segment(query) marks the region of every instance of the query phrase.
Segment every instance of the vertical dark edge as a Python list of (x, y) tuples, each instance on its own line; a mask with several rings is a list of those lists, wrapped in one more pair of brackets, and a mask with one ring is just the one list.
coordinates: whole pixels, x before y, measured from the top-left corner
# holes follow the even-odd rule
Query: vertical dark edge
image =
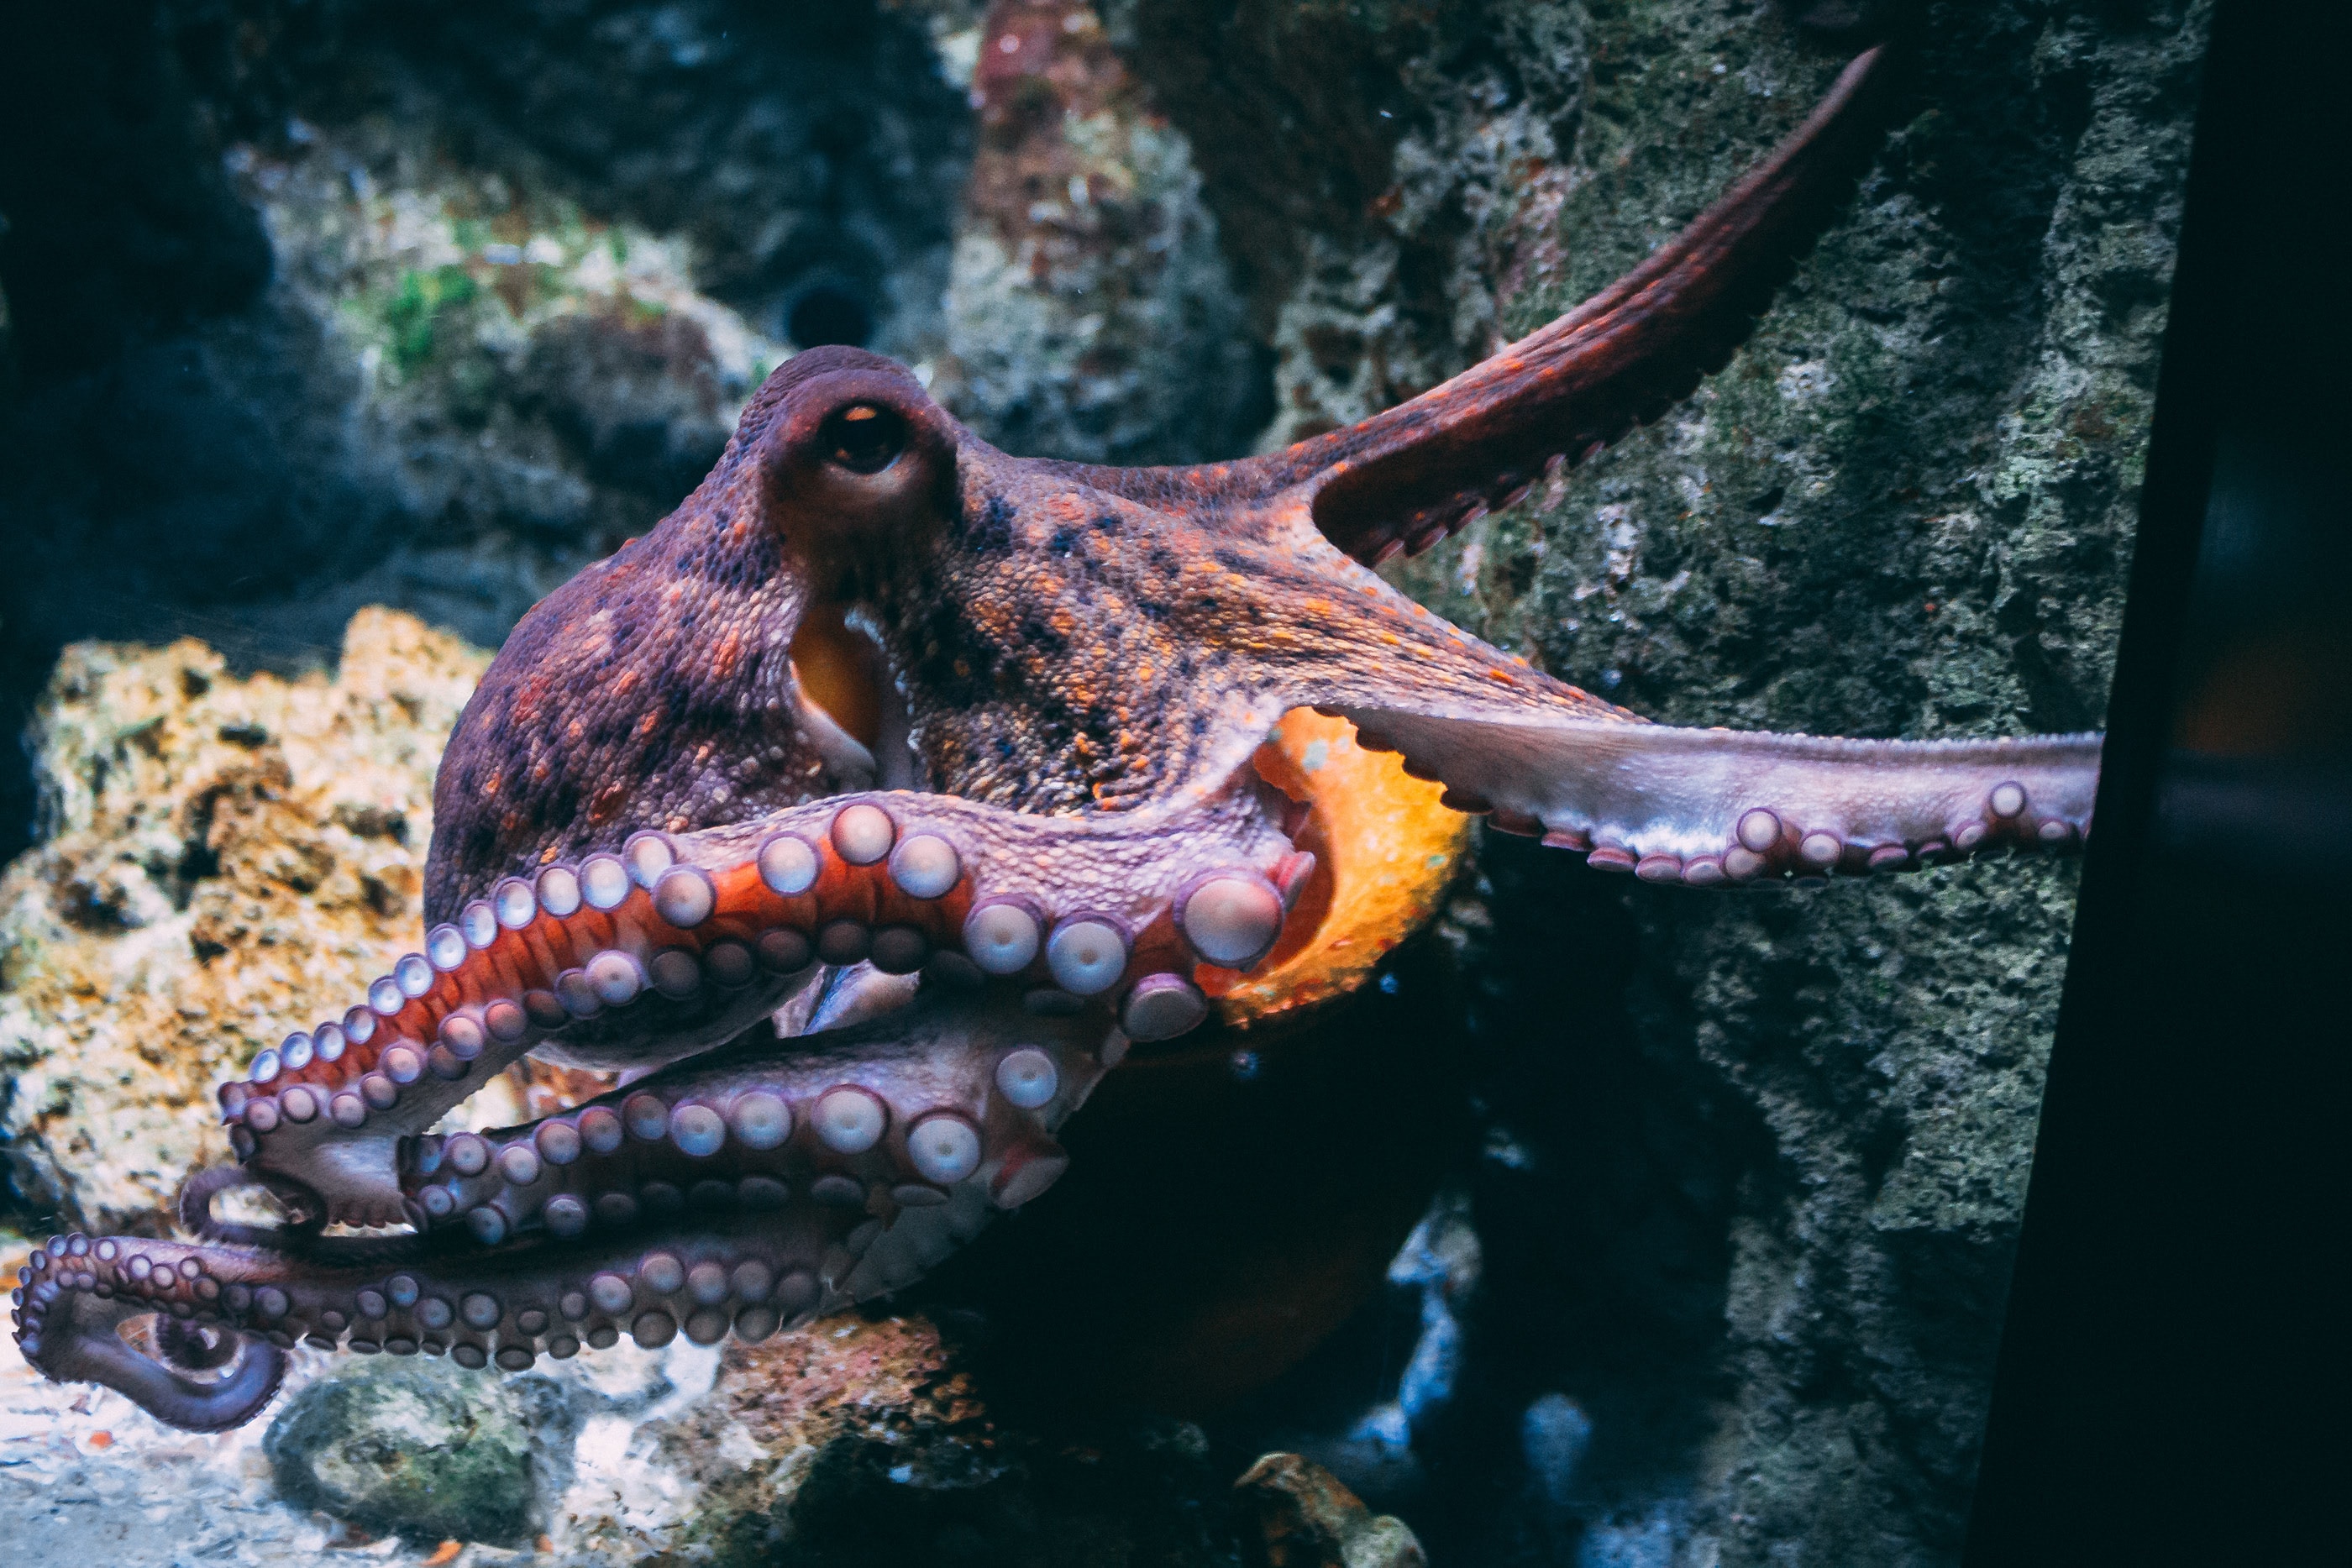
[[(2333, 890), (2267, 886), (2217, 843), (2202, 860), (2165, 853), (2158, 810), (2220, 434), (2250, 413), (2242, 393), (2290, 356), (2278, 346), (2328, 327), (2352, 290), (2352, 251), (2334, 251), (2347, 287), (2298, 294), (2292, 247), (2324, 256), (2347, 202), (2340, 15), (2220, 0), (2208, 54), (2100, 787), (1964, 1562), (1974, 1568), (2040, 1563), (2352, 1561), (2352, 1525), (2326, 1476), (2352, 1426), (2352, 1409), (2335, 1406), (2334, 1436), (2313, 1432), (2352, 1336), (2352, 1301), (2317, 1302), (2351, 1226), (2337, 1156), (2313, 1139), (2352, 1150), (2352, 1104), (2336, 1103), (2352, 1028), (2329, 999), (2346, 989), (2343, 973), (2317, 973), (2292, 937), (2343, 918)], [(2312, 376), (2311, 398), (2343, 395)]]

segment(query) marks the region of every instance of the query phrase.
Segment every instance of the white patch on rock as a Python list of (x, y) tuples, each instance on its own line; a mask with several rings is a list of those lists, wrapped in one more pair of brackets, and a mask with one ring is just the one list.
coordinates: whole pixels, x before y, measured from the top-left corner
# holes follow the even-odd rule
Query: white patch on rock
[(1782, 369), (1776, 378), (1776, 387), (1784, 400), (1796, 403), (1813, 402), (1824, 397), (1835, 387), (1837, 378), (1823, 360), (1809, 360), (1793, 362)]

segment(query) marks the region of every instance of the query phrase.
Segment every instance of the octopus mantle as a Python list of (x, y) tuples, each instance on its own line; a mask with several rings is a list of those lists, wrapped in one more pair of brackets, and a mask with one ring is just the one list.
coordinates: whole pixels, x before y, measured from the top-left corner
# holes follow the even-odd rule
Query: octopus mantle
[[(617, 1341), (752, 1339), (906, 1285), (1066, 1169), (1055, 1132), (1134, 1043), (1308, 1007), (1364, 979), (1378, 955), (1430, 914), (1443, 855), (1396, 852), (1455, 834), (1458, 811), (1655, 882), (1722, 888), (1891, 872), (2009, 848), (2070, 849), (2089, 827), (2097, 737), (1904, 743), (1654, 726), (1500, 653), (1396, 593), (1369, 568), (1433, 542), (1670, 406), (1727, 358), (1874, 149), (1890, 67), (1880, 50), (1856, 59), (1804, 125), (1671, 243), (1585, 305), (1445, 384), (1374, 418), (1264, 457), (1200, 467), (1121, 470), (1008, 457), (950, 419), (899, 365), (854, 350), (803, 352), (769, 378), (714, 473), (668, 519), (550, 596), (516, 629), (457, 725), (436, 783), (424, 943), (345, 1013), (289, 1035), (218, 1094), (236, 1163), (190, 1182), (181, 1217), (197, 1242), (57, 1236), (34, 1255), (13, 1298), (21, 1353), (52, 1378), (107, 1383), (169, 1423), (220, 1429), (264, 1406), (293, 1343), (519, 1367)], [(635, 1075), (621, 1088), (527, 1126), (443, 1136), (432, 1129), (489, 1076), (528, 1053)], [(212, 1200), (230, 1186), (265, 1188), (287, 1217), (268, 1228), (217, 1221)]]

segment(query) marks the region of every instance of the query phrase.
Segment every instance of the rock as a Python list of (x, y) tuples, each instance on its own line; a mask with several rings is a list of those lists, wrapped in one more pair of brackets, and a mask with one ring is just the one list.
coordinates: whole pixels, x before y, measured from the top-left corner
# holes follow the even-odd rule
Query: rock
[(0, 874), (0, 1064), (14, 1088), (0, 1113), (0, 1144), (19, 1203), (51, 1224), (150, 1231), (188, 1170), (228, 1157), (211, 1098), (214, 1083), (304, 1021), (335, 1016), (419, 938), (421, 865), (431, 831), (430, 784), (445, 737), (485, 664), (486, 655), (404, 615), (370, 610), (352, 618), (334, 675), (232, 677), (220, 653), (189, 639), (162, 649), (79, 644), (59, 663), (31, 733), (41, 783), (41, 842)]
[(1395, 1517), (1372, 1515), (1359, 1498), (1327, 1470), (1294, 1454), (1276, 1453), (1262, 1456), (1234, 1485), (1254, 1500), (1258, 1512), (1264, 1568), (1427, 1568), (1428, 1560), (1410, 1528)]
[(1266, 450), (1358, 420), (1433, 386), (1494, 347), (1496, 267), (1476, 228), (1497, 204), (1516, 204), (1557, 178), (1549, 169), (1573, 138), (1586, 59), (1578, 46), (1583, 6), (1555, 4), (1382, 7), (1341, 13), (1252, 1), (1213, 7), (1173, 0), (1120, 0), (1105, 7), (1133, 66), (1192, 148), (1208, 206), (1236, 260), (1253, 329), (1272, 347), (1274, 416), (1258, 441)]
[(947, 297), (947, 349), (936, 393), (991, 441), (1016, 454), (1125, 465), (1209, 461), (1243, 448), (1265, 416), (1254, 392), (1258, 370), (1236, 292), (1184, 140), (1151, 105), (1092, 7), (1082, 0), (998, 0), (976, 26), (970, 90), (980, 127)]
[[(1930, 26), (1917, 112), (1741, 354), (1682, 409), (1426, 568), (1422, 589), (1546, 665), (1667, 721), (1915, 737), (2097, 728), (2103, 717), (2138, 497), (2206, 10), (2173, 5), (2123, 16), (2086, 7), (1999, 7)], [(1557, 1379), (1595, 1421), (1576, 1507), (1595, 1544), (1654, 1537), (1693, 1558), (1932, 1563), (1958, 1557), (1969, 1506), (2074, 912), (2074, 864), (2011, 862), (1762, 901), (1653, 898), (1521, 856), (1489, 854), (1507, 908), (1503, 973), (1561, 950), (1622, 955), (1623, 988), (1521, 990), (1536, 1019), (1578, 1005), (1610, 1014), (1581, 1064), (1554, 1071), (1522, 1058), (1494, 1092), (1536, 1154), (1535, 1171), (1488, 1182), (1490, 1243), (1524, 1211), (1579, 1216), (1543, 1238), (1555, 1270), (1608, 1257), (1607, 1281), (1544, 1330)], [(1760, 115), (1798, 113), (1831, 65), (1785, 34), (1690, 5), (1591, 26), (1586, 44), (1630, 65), (1586, 110), (1585, 180), (1561, 200), (1568, 261), (1502, 309), (1503, 331), (1523, 331), (1629, 263), (1776, 131)], [(1622, 1370), (1649, 1353), (1682, 1366), (1671, 1378)]]
[(446, 1540), (509, 1544), (526, 1540), (549, 1521), (555, 1489), (541, 1450), (569, 1452), (561, 1392), (546, 1379), (508, 1381), (481, 1377), (438, 1360), (368, 1359), (340, 1367), (289, 1399), (270, 1425), (264, 1446), (280, 1493), (299, 1507), (315, 1509), (373, 1534), (395, 1534), (426, 1544)]
[[(848, 1319), (822, 1322), (751, 1347), (731, 1342), (671, 1371), (671, 1385), (650, 1402), (635, 1391), (625, 1367), (619, 1389), (585, 1413), (577, 1474), (565, 1501), (571, 1539), (592, 1562), (633, 1563), (632, 1531), (656, 1532), (667, 1545), (719, 1563), (765, 1562), (792, 1532), (798, 1500), (818, 1472), (866, 1451), (887, 1456), (886, 1470), (919, 1450), (961, 1451), (984, 1434), (984, 1421), (965, 1384), (950, 1371), (936, 1331), (922, 1319)], [(584, 1356), (561, 1375), (603, 1379), (596, 1357)]]
[(1223, 1500), (1202, 1432), (1182, 1422), (1148, 1421), (1075, 1437), (1013, 1430), (969, 1432), (947, 1442), (917, 1435), (888, 1441), (839, 1439), (817, 1456), (787, 1514), (774, 1521), (764, 1555), (752, 1554), (748, 1539), (731, 1563), (787, 1562), (820, 1568), (921, 1562), (985, 1564), (992, 1568), (1056, 1568), (1062, 1563), (1145, 1563), (1173, 1568), (1230, 1568), (1236, 1561), (1235, 1520)]
[[(1491, 910), (1467, 924), (1490, 1132), (1472, 1197), (1485, 1269), (1452, 1407), (1415, 1417), (1412, 1441), (1433, 1480), (1391, 1496), (1350, 1470), (1374, 1506), (1404, 1510), (1440, 1560), (1928, 1563), (1958, 1557), (2073, 913), (2074, 867), (2013, 862), (1780, 897), (1717, 899), (1627, 885), (1529, 846), (1488, 836)], [(1553, 673), (1674, 723), (1919, 737), (2096, 727), (2105, 701), (2154, 383), (2207, 7), (2020, 5), (1927, 12), (1915, 105), (1858, 193), (1726, 368), (1661, 421), (1393, 576), (1428, 604)], [(1842, 54), (1768, 7), (1666, 0), (1608, 6), (1520, 0), (1428, 9), (1129, 0), (1114, 8), (1135, 68), (1190, 141), (1205, 195), (1277, 348), (1276, 442), (1351, 419), (1430, 384), (1603, 287), (1671, 234), (1806, 111)], [(1524, 1430), (1522, 1495), (1496, 1507), (1492, 1444)]]

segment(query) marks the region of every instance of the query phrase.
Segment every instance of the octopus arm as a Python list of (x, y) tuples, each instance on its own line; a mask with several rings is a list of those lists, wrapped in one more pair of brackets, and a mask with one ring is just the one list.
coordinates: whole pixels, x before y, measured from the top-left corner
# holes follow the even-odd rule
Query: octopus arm
[(1373, 418), (1254, 460), (1187, 468), (1068, 470), (1090, 485), (1168, 508), (1245, 523), (1279, 497), (1306, 495), (1322, 534), (1355, 559), (1371, 563), (1433, 545), (1491, 507), (1512, 503), (1539, 476), (1586, 457), (1674, 405), (1726, 362), (1837, 208), (1875, 148), (1894, 92), (1895, 66), (1885, 45), (1855, 58), (1801, 127), (1678, 235), (1600, 295), (1447, 382)]
[[(1098, 1018), (1027, 1015), (1003, 997), (987, 998), (941, 979), (926, 985), (913, 1002), (881, 1017), (781, 1041), (756, 1033), (526, 1126), (408, 1140), (400, 1148), (400, 1183), (420, 1231), (469, 1232), (487, 1245), (537, 1230), (567, 1239), (620, 1230), (678, 1212), (769, 1214), (845, 1245), (869, 1218), (887, 1219), (871, 1236), (960, 1218), (949, 1210), (1013, 1207), (1061, 1154), (1049, 1134), (1085, 1099), (1105, 1069), (1099, 1050), (1109, 1026)], [(854, 1270), (825, 1277), (822, 1244), (803, 1264), (855, 1298)]]
[(2090, 825), (2101, 745), (2098, 735), (1971, 740), (1889, 741), (1690, 728), (1544, 712), (1517, 715), (1343, 706), (1338, 710), (1360, 728), (1360, 744), (1402, 751), (1408, 769), (1444, 782), (1448, 805), (1488, 814), (1491, 824), (1586, 852), (1595, 866), (1698, 887), (1928, 866), (2003, 847), (2063, 851), (2079, 845)]
[[(95, 1244), (77, 1234), (36, 1252), (19, 1277), (18, 1344), (26, 1361), (53, 1381), (96, 1383), (113, 1388), (163, 1422), (191, 1431), (223, 1431), (248, 1421), (275, 1394), (285, 1373), (281, 1346), (226, 1326), (214, 1312), (198, 1313), (219, 1301), (225, 1289), (219, 1260), (228, 1260), (231, 1274), (246, 1266), (244, 1255), (168, 1243), (105, 1239)], [(209, 1252), (215, 1260), (210, 1267), (196, 1263), (197, 1255)]]
[(560, 1359), (630, 1336), (650, 1348), (685, 1333), (709, 1343), (730, 1333), (755, 1342), (816, 1306), (819, 1283), (794, 1263), (818, 1239), (772, 1216), (715, 1217), (688, 1241), (664, 1244), (639, 1234), (613, 1235), (574, 1247), (539, 1237), (494, 1249), (330, 1239), (294, 1252), (121, 1237), (57, 1237), (25, 1266), (19, 1344), (28, 1362), (54, 1380), (98, 1383), (120, 1392), (160, 1420), (190, 1430), (224, 1430), (253, 1418), (276, 1393), (292, 1346), (400, 1355), (445, 1354), (463, 1366), (520, 1369), (542, 1354)]
[[(732, 1038), (780, 1006), (816, 962), (914, 972), (937, 953), (956, 954), (990, 975), (1026, 974), (1118, 1005), (1123, 1024), (1140, 1039), (1194, 1021), (1206, 1006), (1159, 979), (1191, 967), (1183, 941), (1228, 958), (1272, 943), (1281, 912), (1272, 882), (1289, 859), (1289, 844), (1249, 789), (1218, 787), (1155, 811), (1078, 821), (1030, 817), (946, 796), (894, 792), (831, 798), (726, 828), (677, 835), (641, 831), (620, 849), (501, 882), (442, 925), (341, 1019), (293, 1035), (218, 1092), (243, 1171), (320, 1221), (371, 1227), (416, 1221), (392, 1157), (395, 1140), (423, 1134), (489, 1077), (527, 1051), (606, 1070), (660, 1066)], [(1206, 885), (1246, 887), (1265, 910), (1228, 945), (1217, 922), (1177, 915)], [(208, 1188), (187, 1219), (212, 1235)]]
[(1068, 1165), (1051, 1131), (1082, 1103), (1118, 1053), (1120, 1037), (1097, 1015), (1033, 1015), (1011, 998), (945, 984), (893, 1017), (792, 1041), (753, 1040), (654, 1073), (624, 1090), (523, 1127), (404, 1141), (398, 1158), (421, 1234), (383, 1239), (309, 1236), (286, 1248), (193, 1244), (131, 1237), (53, 1237), (19, 1271), (16, 1325), (23, 1354), (50, 1378), (111, 1386), (164, 1422), (194, 1430), (223, 1430), (253, 1417), (277, 1390), (291, 1346), (397, 1355), (443, 1354), (462, 1365), (515, 1370), (630, 1338), (654, 1348), (680, 1334), (705, 1344), (732, 1334), (748, 1342), (908, 1284), (982, 1231), (991, 1217), (1039, 1197)]
[(1444, 785), (1443, 805), (1488, 816), (1491, 825), (1587, 852), (1594, 865), (1697, 886), (1904, 869), (2011, 847), (2062, 851), (2079, 845), (2089, 828), (2102, 743), (2098, 735), (1912, 741), (1845, 738), (1660, 726), (1549, 676), (1431, 614), (1353, 562), (1298, 559), (1332, 547), (1310, 536), (1307, 553), (1274, 544), (1235, 544), (1220, 651), (1234, 668), (1248, 670), (1266, 709), (1309, 706), (1354, 725), (1360, 747), (1401, 754), (1406, 774)]

